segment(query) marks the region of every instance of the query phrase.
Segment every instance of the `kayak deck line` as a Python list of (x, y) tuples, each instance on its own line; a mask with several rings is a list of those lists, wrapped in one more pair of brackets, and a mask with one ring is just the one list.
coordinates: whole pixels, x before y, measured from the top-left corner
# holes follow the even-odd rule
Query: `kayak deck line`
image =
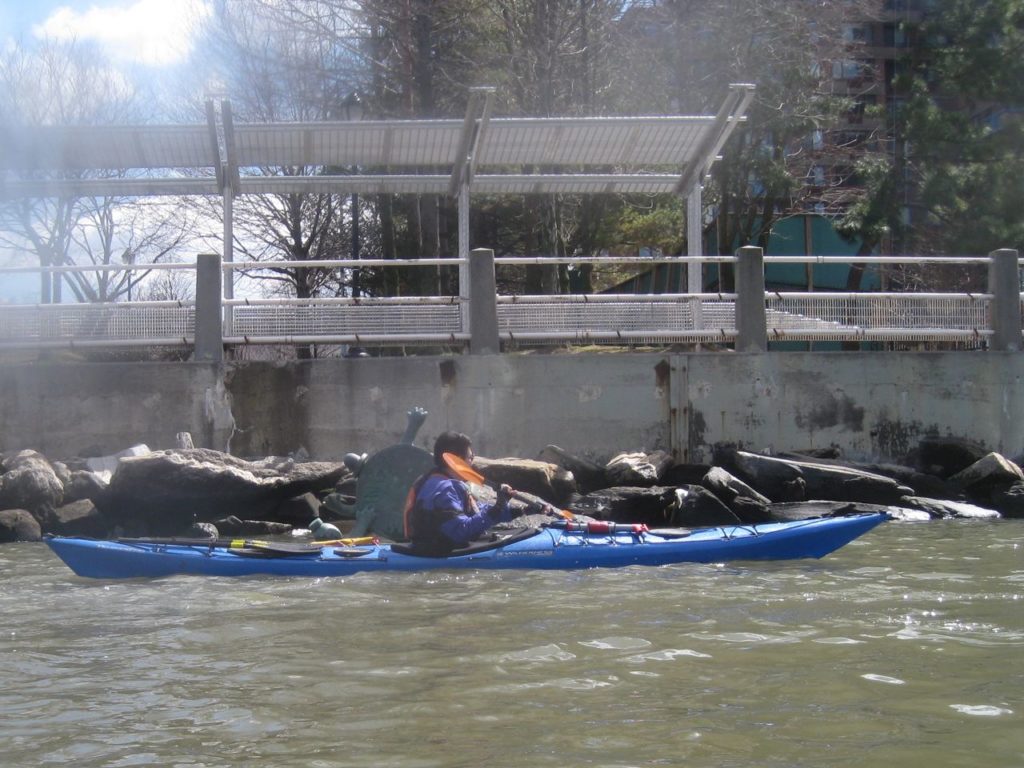
[(885, 512), (789, 522), (720, 526), (660, 533), (626, 526), (603, 534), (574, 529), (559, 524), (514, 532), (503, 538), (477, 543), (445, 553), (425, 553), (408, 544), (366, 544), (339, 546), (285, 546), (282, 551), (250, 541), (251, 546), (228, 546), (187, 540), (177, 543), (172, 539), (113, 541), (68, 537), (47, 537), (46, 543), (77, 575), (94, 578), (158, 577), (180, 574), (220, 576), (274, 575), (283, 576), (347, 576), (362, 572), (487, 568), (496, 569), (573, 569), (690, 563), (716, 563), (741, 560), (781, 560), (824, 557), (889, 519)]

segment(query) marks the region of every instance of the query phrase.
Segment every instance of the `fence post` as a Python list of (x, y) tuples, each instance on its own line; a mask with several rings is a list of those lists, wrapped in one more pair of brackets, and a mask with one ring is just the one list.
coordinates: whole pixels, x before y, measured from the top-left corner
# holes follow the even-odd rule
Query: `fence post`
[(735, 280), (737, 298), (735, 309), (737, 336), (734, 349), (739, 352), (767, 352), (767, 333), (763, 250), (758, 247), (746, 246), (739, 249)]
[(989, 293), (993, 294), (993, 301), (991, 309), (991, 321), (993, 333), (991, 344), (991, 349), (999, 351), (1020, 351), (1022, 346), (1021, 307), (1019, 265), (1018, 251), (1013, 249), (1000, 249), (990, 253), (989, 278)]
[(497, 300), (494, 258), (494, 252), (490, 249), (475, 249), (470, 252), (469, 267), (469, 310), (470, 354), (496, 354), (500, 352), (500, 346), (497, 311)]
[(224, 357), (223, 346), (222, 303), (222, 279), (221, 259), (218, 254), (199, 254), (197, 258), (196, 273), (195, 339), (193, 357), (194, 361), (211, 362), (222, 362)]

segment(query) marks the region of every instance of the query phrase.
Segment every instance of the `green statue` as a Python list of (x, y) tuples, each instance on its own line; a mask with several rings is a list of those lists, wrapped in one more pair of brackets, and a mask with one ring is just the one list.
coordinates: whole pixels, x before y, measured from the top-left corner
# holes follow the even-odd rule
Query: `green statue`
[(412, 444), (428, 414), (427, 410), (417, 407), (407, 412), (408, 422), (400, 443), (384, 449), (372, 456), (350, 454), (345, 457), (345, 463), (357, 476), (356, 502), (352, 505), (343, 503), (337, 494), (330, 494), (323, 503), (333, 512), (356, 521), (348, 535), (357, 536), (372, 534), (395, 540), (404, 540), (404, 506), (408, 492), (416, 479), (433, 467), (433, 458), (431, 453)]

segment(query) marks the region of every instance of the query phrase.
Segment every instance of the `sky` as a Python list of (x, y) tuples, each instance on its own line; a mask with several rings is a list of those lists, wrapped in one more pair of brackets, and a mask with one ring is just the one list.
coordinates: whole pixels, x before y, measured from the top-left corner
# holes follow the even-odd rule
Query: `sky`
[[(103, 50), (113, 65), (137, 73), (141, 71), (155, 73), (184, 64), (191, 52), (196, 23), (210, 14), (209, 0), (0, 0), (0, 50), (15, 41), (25, 48), (46, 37), (62, 40), (75, 40), (94, 43)], [(0, 303), (7, 301), (38, 301), (38, 275), (6, 273), (0, 276)], [(15, 258), (11, 253), (0, 251), (0, 266), (15, 264)]]
[(209, 0), (48, 0), (0, 0), (0, 44), (7, 45), (12, 39), (26, 46), (43, 37), (90, 41), (100, 46), (114, 63), (127, 66), (165, 67), (183, 63), (191, 51), (196, 22), (211, 13)]

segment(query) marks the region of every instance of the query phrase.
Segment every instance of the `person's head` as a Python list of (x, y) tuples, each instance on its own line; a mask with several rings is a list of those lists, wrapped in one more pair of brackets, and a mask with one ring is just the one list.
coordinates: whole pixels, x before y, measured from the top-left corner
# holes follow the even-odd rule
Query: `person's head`
[(465, 434), (449, 431), (441, 434), (435, 442), (433, 455), (436, 467), (445, 468), (443, 453), (452, 453), (471, 463), (473, 459), (471, 439)]

